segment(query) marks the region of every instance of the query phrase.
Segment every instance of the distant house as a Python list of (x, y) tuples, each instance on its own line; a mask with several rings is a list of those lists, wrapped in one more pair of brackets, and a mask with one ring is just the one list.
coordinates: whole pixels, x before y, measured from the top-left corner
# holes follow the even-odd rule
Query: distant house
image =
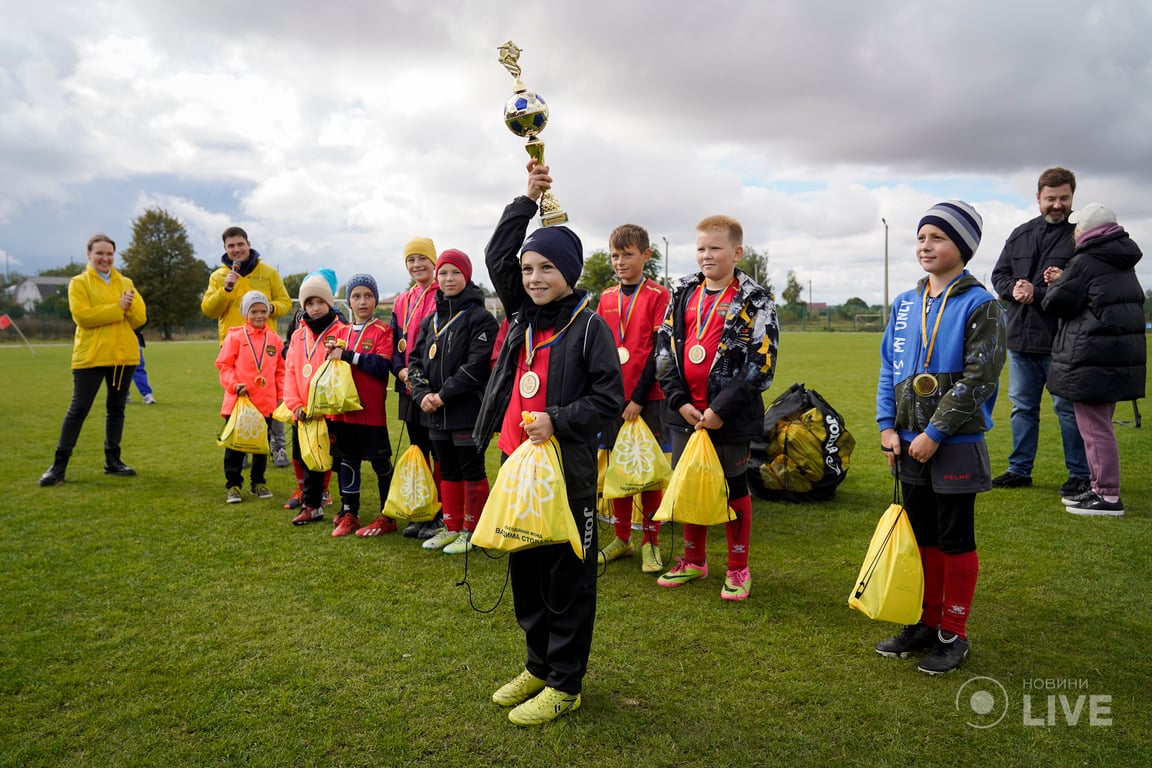
[(52, 294), (65, 291), (70, 280), (70, 277), (49, 277), (37, 276), (28, 278), (15, 286), (14, 297), (15, 302), (21, 305), (26, 312), (31, 312), (35, 309), (35, 305)]

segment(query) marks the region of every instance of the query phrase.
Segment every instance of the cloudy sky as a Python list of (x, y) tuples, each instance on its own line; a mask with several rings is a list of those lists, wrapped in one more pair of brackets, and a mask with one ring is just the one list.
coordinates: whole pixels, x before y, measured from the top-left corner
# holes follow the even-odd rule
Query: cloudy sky
[[(1064, 164), (1079, 175), (1076, 202), (1109, 204), (1145, 250), (1152, 246), (1152, 5), (1142, 0), (972, 0), (952, 3), (828, 0), (510, 2), (506, 0), (334, 0), (328, 4), (293, 0), (38, 0), (0, 0), (0, 252), (8, 269), (28, 274), (82, 257), (87, 235), (99, 229), (127, 246), (132, 219), (147, 207), (160, 206), (184, 221), (199, 257), (215, 265), (222, 252), (219, 233), (231, 223), (247, 228), (254, 246), (283, 274), (332, 266), (343, 281), (355, 271), (372, 272), (385, 292), (405, 287), (400, 249), (412, 235), (431, 235), (439, 248), (458, 247), (482, 262), (482, 248), (505, 203), (524, 189), (524, 144), (503, 126), (502, 109), (513, 80), (498, 62), (497, 47), (510, 38), (522, 48), (523, 81), (550, 104), (551, 120), (543, 135), (557, 195), (589, 252), (602, 248), (615, 224), (639, 222), (662, 250), (667, 239), (673, 275), (694, 269), (694, 224), (708, 213), (727, 213), (743, 220), (747, 244), (768, 253), (771, 279), (779, 292), (793, 269), (817, 302), (882, 301), (886, 218), (892, 296), (915, 281), (914, 230), (922, 211), (941, 198), (972, 201), (984, 217), (984, 241), (970, 269), (985, 280), (1010, 229), (1035, 215), (1035, 178), (1045, 167)], [(1146, 288), (1152, 288), (1152, 258), (1138, 270)]]

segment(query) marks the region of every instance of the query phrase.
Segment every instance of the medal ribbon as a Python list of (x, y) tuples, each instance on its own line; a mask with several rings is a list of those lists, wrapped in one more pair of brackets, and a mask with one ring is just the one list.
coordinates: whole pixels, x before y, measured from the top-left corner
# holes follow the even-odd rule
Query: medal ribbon
[(310, 334), (310, 330), (305, 334), (304, 339), (305, 356), (306, 361), (311, 362), (314, 353), (320, 342), (335, 325), (337, 321), (333, 321), (324, 331), (317, 335), (311, 349), (308, 346), (308, 335)]
[(261, 372), (263, 360), (266, 349), (265, 344), (267, 331), (265, 329), (262, 335), (262, 341), (260, 347), (260, 354), (258, 358), (255, 349), (255, 345), (253, 345), (251, 336), (246, 327), (245, 334), (250, 351), (258, 374)]
[(626, 310), (622, 308), (623, 293), (622, 286), (618, 292), (617, 297), (618, 321), (618, 335), (620, 342), (620, 346), (623, 348), (626, 328), (629, 323), (636, 304), (636, 299), (648, 278), (644, 277), (639, 284), (629, 299), (628, 305)]
[(443, 328), (438, 328), (438, 315), (434, 315), (432, 324), (434, 333), (434, 340), (438, 340), (441, 335), (460, 317), (472, 308), (468, 307), (454, 314), (444, 326)]
[(405, 338), (409, 337), (410, 331), (410, 324), (417, 308), (421, 305), (426, 294), (436, 285), (435, 280), (423, 289), (418, 297), (406, 307), (404, 320), (402, 328)]
[(529, 323), (525, 337), (525, 365), (530, 368), (536, 352), (541, 349), (547, 348), (558, 342), (566, 332), (577, 316), (588, 304), (590, 300), (590, 294), (586, 294), (582, 301), (577, 305), (569, 319), (562, 328), (547, 339), (537, 344), (533, 344), (533, 327)]
[(924, 368), (926, 372), (934, 349), (935, 340), (948, 298), (956, 283), (963, 275), (963, 273), (952, 280), (948, 285), (943, 295), (930, 340), (927, 335), (926, 325), (928, 316), (928, 297), (929, 285), (926, 281), (924, 292), (922, 296), (922, 321), (921, 326), (922, 350), (926, 350), (926, 356), (924, 360)]
[(358, 351), (360, 342), (365, 332), (372, 326), (377, 323), (377, 318), (373, 318), (366, 323), (365, 323), (357, 335), (356, 338), (351, 347), (352, 351)]
[(704, 302), (705, 294), (705, 284), (703, 283), (699, 286), (698, 291), (696, 314), (696, 338), (699, 343), (715, 315), (721, 299), (733, 282), (731, 279), (716, 295), (704, 318), (703, 323), (701, 323), (701, 309)]

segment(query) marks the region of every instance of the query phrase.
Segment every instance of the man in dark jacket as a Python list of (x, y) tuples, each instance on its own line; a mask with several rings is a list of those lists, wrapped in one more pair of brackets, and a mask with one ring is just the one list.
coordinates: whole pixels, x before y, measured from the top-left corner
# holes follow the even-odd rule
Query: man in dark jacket
[[(1050, 267), (1064, 268), (1074, 252), (1073, 225), (1068, 222), (1076, 183), (1074, 173), (1056, 166), (1045, 171), (1039, 176), (1037, 198), (1041, 215), (1016, 228), (1009, 237), (992, 274), (992, 282), (996, 292), (1006, 305), (1010, 380), (1008, 393), (1012, 406), (1010, 417), (1013, 444), (1007, 471), (993, 479), (993, 486), (999, 488), (1032, 486), (1032, 471), (1039, 439), (1040, 403), (1048, 378), (1057, 318), (1041, 308), (1047, 289), (1043, 272)], [(1053, 405), (1059, 420), (1068, 478), (1059, 491), (1062, 495), (1071, 496), (1089, 489), (1090, 472), (1071, 401), (1052, 393)]]

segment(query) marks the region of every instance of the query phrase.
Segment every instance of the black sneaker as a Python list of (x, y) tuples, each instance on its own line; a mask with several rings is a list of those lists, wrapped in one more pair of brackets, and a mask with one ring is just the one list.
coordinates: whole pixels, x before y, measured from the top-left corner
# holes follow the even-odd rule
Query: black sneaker
[(1109, 502), (1094, 492), (1090, 492), (1089, 496), (1073, 504), (1066, 507), (1066, 511), (1076, 515), (1091, 516), (1108, 516), (1119, 517), (1124, 515), (1123, 502), (1119, 499), (1115, 502)]
[(993, 488), (1005, 488), (1028, 487), (1032, 486), (1033, 482), (1031, 477), (1017, 474), (1011, 471), (1007, 471), (991, 480)]
[(1095, 497), (1095, 493), (1089, 487), (1089, 489), (1071, 496), (1062, 496), (1061, 501), (1067, 507), (1081, 502), (1091, 498)]
[(936, 643), (937, 635), (937, 629), (922, 623), (908, 625), (897, 635), (886, 639), (878, 643), (875, 647), (876, 652), (883, 656), (891, 658), (907, 658), (915, 653), (927, 650)]
[(940, 675), (958, 668), (967, 656), (969, 652), (969, 643), (967, 639), (953, 633), (942, 630), (937, 634), (935, 645), (931, 652), (922, 657), (918, 665), (918, 670), (930, 675)]
[(408, 538), (416, 538), (423, 526), (423, 523), (417, 522), (411, 522), (402, 530), (402, 536)]
[(424, 540), (430, 539), (434, 536), (444, 527), (442, 512), (438, 512), (432, 520), (422, 523), (417, 535), (417, 539)]
[(1070, 476), (1063, 484), (1060, 489), (1060, 494), (1062, 498), (1069, 498), (1077, 496), (1091, 490), (1091, 482), (1089, 478), (1078, 478)]

